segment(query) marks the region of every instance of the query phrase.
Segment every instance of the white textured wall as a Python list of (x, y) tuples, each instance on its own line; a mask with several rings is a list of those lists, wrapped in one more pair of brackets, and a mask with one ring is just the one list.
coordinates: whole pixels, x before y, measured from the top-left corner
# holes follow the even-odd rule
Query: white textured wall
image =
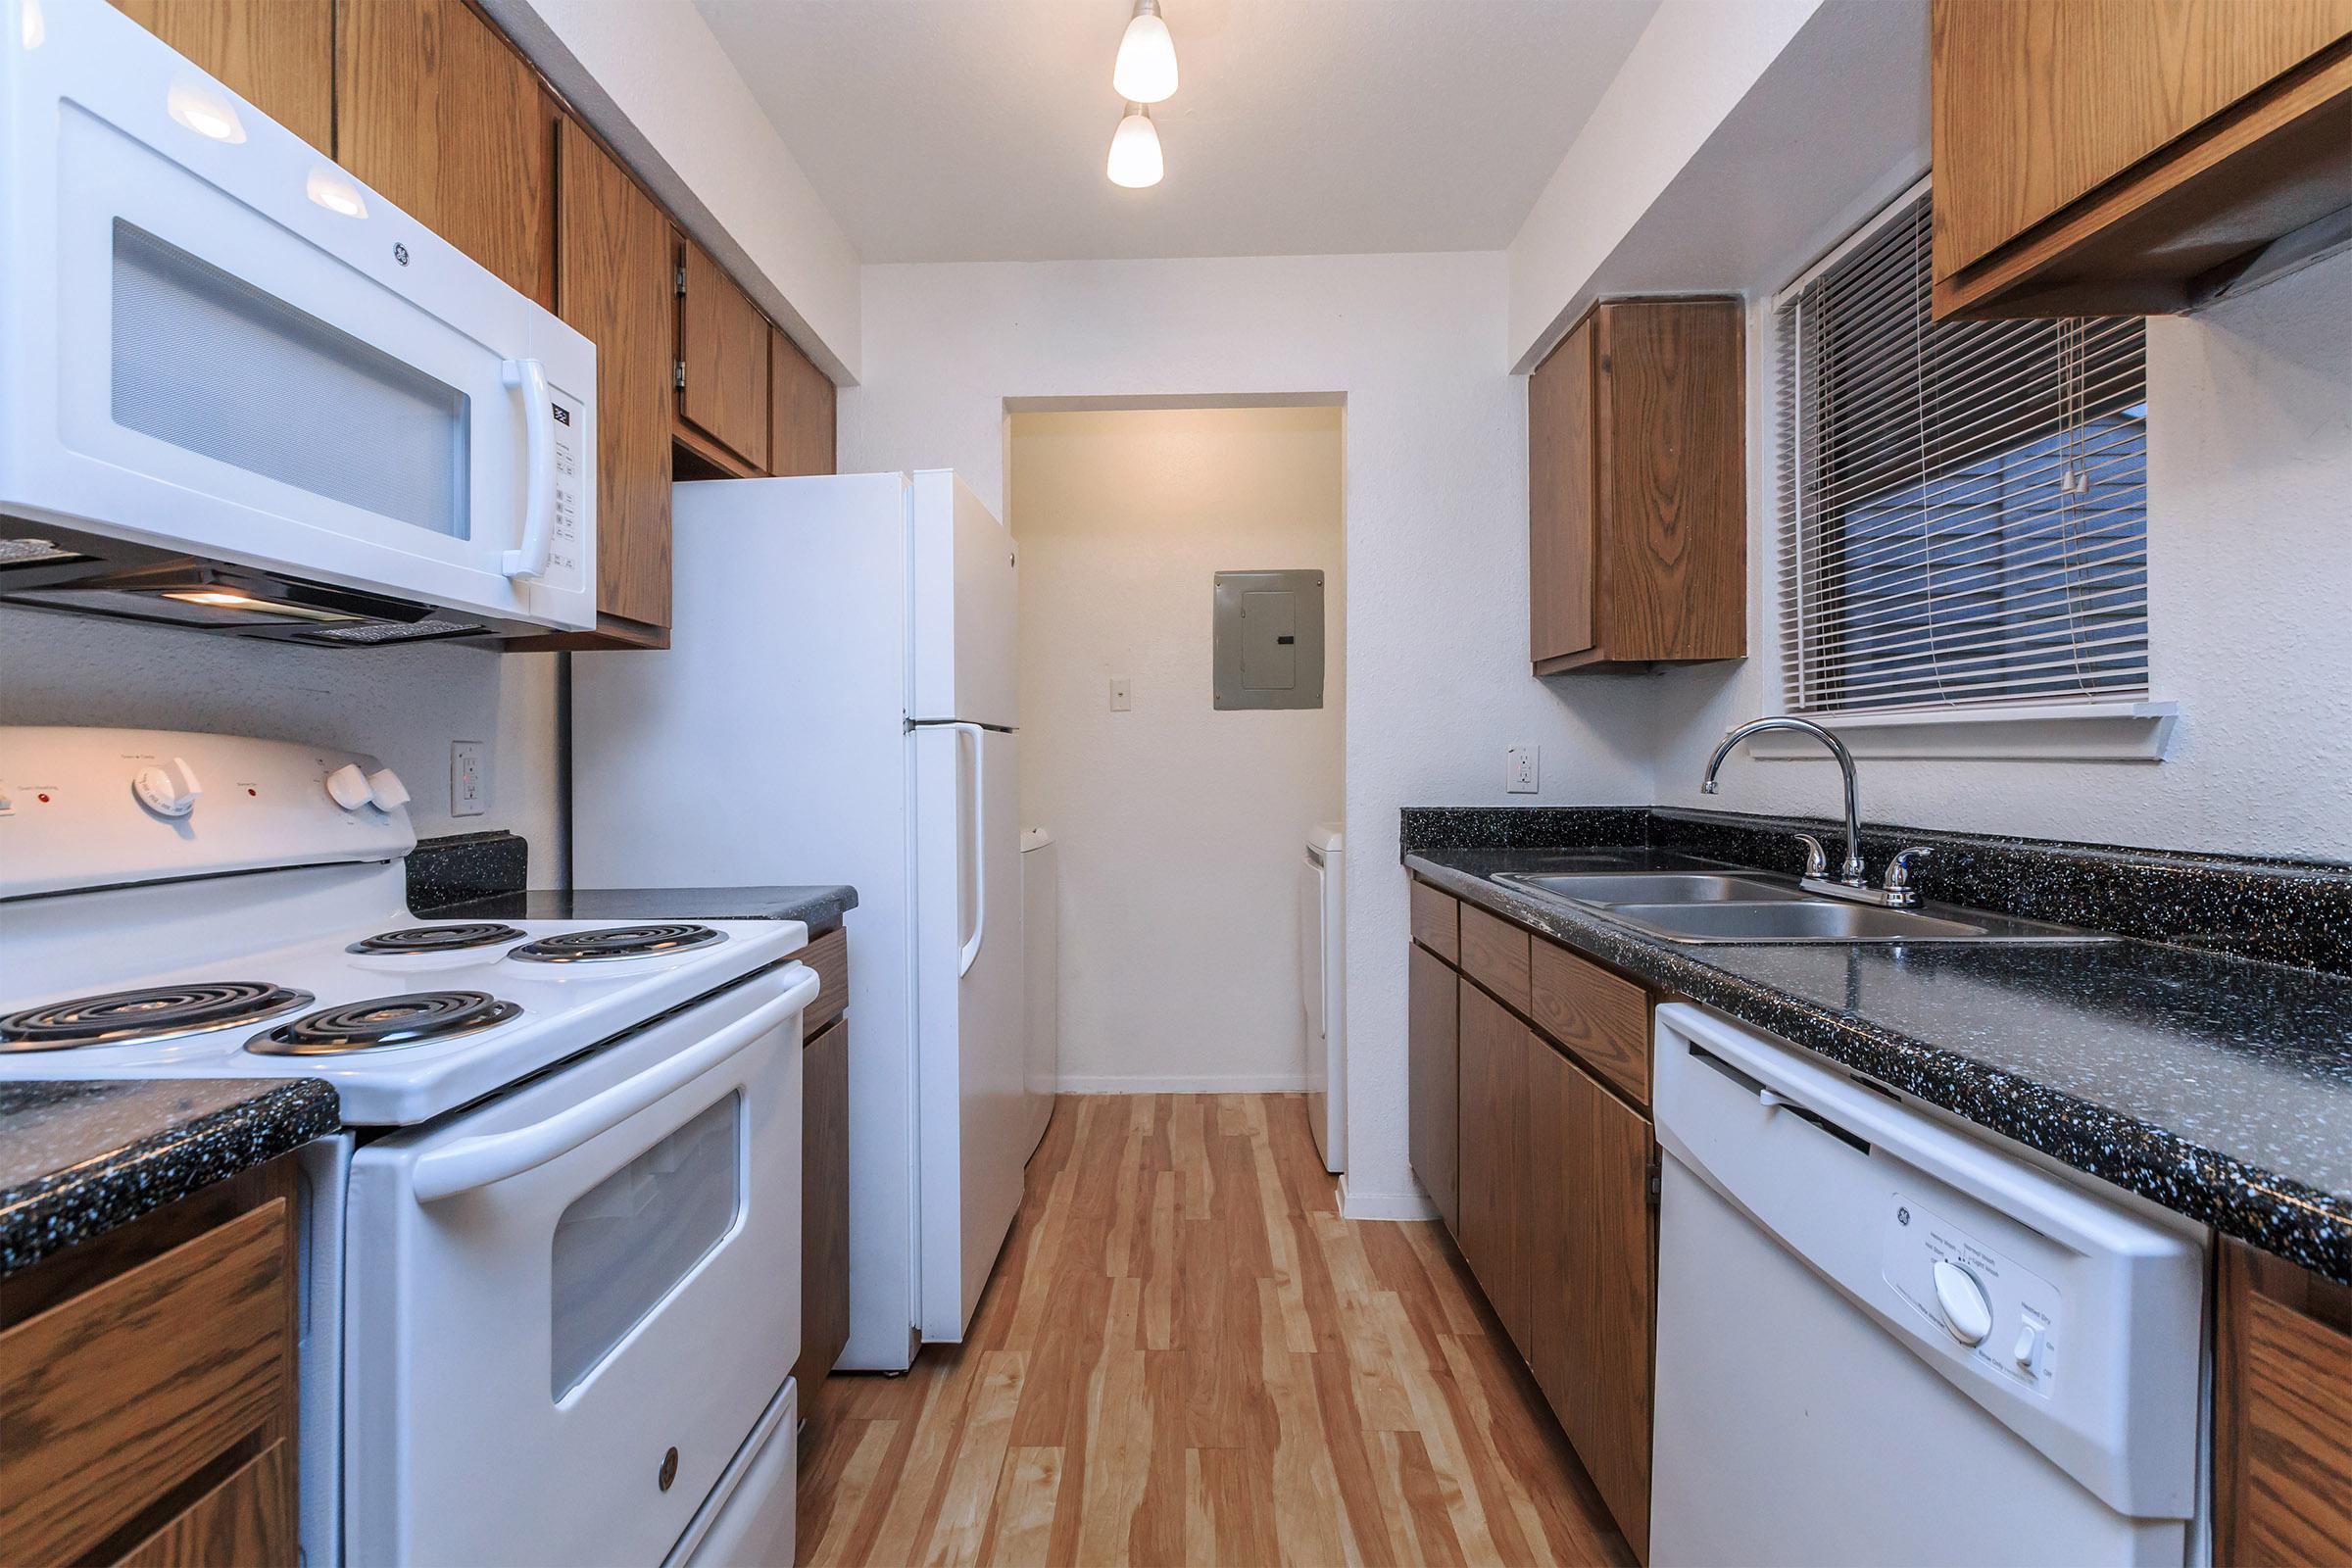
[[(1343, 814), (1342, 410), (1323, 407), (1017, 414), (1011, 421), (1009, 520), (1021, 555), (1020, 696), (1023, 821), (1052, 829), (1059, 846), (1061, 1075), (1078, 1092), (1297, 1089), (1302, 1085), (1302, 1014), (1297, 952), (1298, 877), (1305, 829)], [(1316, 568), (1326, 573), (1326, 701), (1315, 710), (1217, 711), (1212, 705), (1210, 600), (1217, 570)], [(1113, 712), (1107, 695), (1113, 675), (1130, 681), (1132, 708)]]
[[(1401, 805), (1453, 802), (1641, 802), (1649, 798), (1647, 683), (1633, 681), (1537, 682), (1526, 673), (1525, 384), (1505, 374), (1506, 270), (1500, 253), (1148, 262), (872, 267), (865, 273), (865, 383), (843, 396), (841, 448), (844, 469), (943, 466), (958, 468), (993, 507), (1004, 504), (1004, 398), (1338, 393), (1346, 396), (1347, 809), (1350, 850), (1348, 941), (1350, 1211), (1417, 1212), (1405, 1149), (1403, 948), (1409, 927), (1396, 840)], [(1524, 742), (1544, 746), (1544, 795), (1507, 797), (1501, 792), (1503, 749)]]
[[(535, 883), (554, 884), (561, 818), (557, 782), (556, 655), (496, 653), (455, 646), (348, 650), (298, 647), (0, 607), (0, 722), (176, 729), (314, 742), (374, 754), (399, 773), (412, 792), (411, 816), (419, 836), (507, 828), (529, 839)], [(450, 818), (450, 742), (463, 739), (490, 747), (488, 808), (483, 815)]]
[[(2148, 322), (2150, 599), (2152, 694), (2181, 706), (2170, 756), (2158, 763), (1867, 760), (1860, 764), (1865, 814), (1906, 824), (2147, 846), (2352, 858), (2352, 258), (2338, 258), (2194, 316)], [(1659, 678), (1658, 801), (1738, 810), (1834, 812), (1838, 799), (1829, 762), (1734, 760), (1711, 801), (1695, 789), (1708, 753), (1730, 726), (1770, 709), (1778, 627), (1766, 617), (1775, 545), (1769, 314), (1751, 315), (1751, 447), (1760, 457), (1751, 491), (1751, 646), (1761, 656), (1730, 670), (1695, 668)]]

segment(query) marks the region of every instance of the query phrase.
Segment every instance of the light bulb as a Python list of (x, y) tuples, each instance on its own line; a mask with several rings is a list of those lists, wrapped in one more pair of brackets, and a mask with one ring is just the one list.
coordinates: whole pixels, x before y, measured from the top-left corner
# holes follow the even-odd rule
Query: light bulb
[(367, 215), (366, 205), (357, 187), (337, 171), (321, 167), (314, 169), (309, 174), (306, 189), (307, 197), (319, 206), (343, 216), (364, 219)]
[(1145, 188), (1160, 183), (1164, 172), (1162, 152), (1155, 128), (1145, 105), (1131, 102), (1114, 134), (1107, 161), (1107, 176), (1115, 184), (1129, 188)]
[(1123, 34), (1114, 63), (1113, 87), (1126, 101), (1142, 104), (1157, 103), (1173, 95), (1178, 87), (1178, 67), (1172, 36), (1158, 10), (1157, 0), (1137, 0), (1136, 10)]
[(233, 106), (210, 86), (182, 82), (172, 85), (167, 96), (167, 109), (172, 119), (187, 128), (207, 138), (233, 144), (244, 142), (246, 134)]

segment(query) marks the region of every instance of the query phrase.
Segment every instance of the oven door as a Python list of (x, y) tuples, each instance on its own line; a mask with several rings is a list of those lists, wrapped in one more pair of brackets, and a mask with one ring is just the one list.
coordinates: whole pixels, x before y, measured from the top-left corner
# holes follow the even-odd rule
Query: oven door
[(346, 1559), (363, 1564), (658, 1564), (669, 1553), (787, 1380), (800, 1339), (801, 1012), (817, 992), (814, 973), (798, 963), (783, 965), (471, 1111), (369, 1145), (353, 1157), (346, 1254), (344, 1468)]
[(111, 7), (19, 2), (23, 13), (0, 46), (0, 511), (35, 524), (7, 530), (12, 542), (49, 521), (172, 551), (515, 622), (583, 627), (594, 624), (594, 347), (584, 338), (270, 120)]

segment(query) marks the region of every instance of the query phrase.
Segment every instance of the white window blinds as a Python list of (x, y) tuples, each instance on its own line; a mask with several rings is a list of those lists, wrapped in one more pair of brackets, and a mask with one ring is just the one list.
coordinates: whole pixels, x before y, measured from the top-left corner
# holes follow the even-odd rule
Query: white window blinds
[(1883, 711), (2138, 698), (2147, 692), (2144, 330), (2137, 318), (1936, 324), (1930, 319), (1931, 206), (1924, 187), (1902, 200), (1783, 298), (1779, 311), (1782, 498), (1780, 602), (1787, 706), (1798, 712)]

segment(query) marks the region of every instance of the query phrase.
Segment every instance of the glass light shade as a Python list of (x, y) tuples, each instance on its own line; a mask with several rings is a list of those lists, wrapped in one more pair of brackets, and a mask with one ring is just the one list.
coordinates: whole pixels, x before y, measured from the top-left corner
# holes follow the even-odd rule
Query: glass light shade
[(1107, 175), (1114, 184), (1130, 188), (1142, 188), (1154, 185), (1162, 180), (1164, 170), (1161, 146), (1155, 128), (1147, 112), (1139, 105), (1130, 105), (1115, 132), (1108, 154)]
[(1133, 16), (1123, 34), (1114, 63), (1113, 87), (1125, 100), (1147, 104), (1164, 101), (1178, 89), (1178, 67), (1172, 36), (1163, 19), (1152, 11)]
[(233, 144), (242, 143), (246, 135), (234, 107), (219, 92), (206, 84), (180, 82), (172, 85), (167, 93), (167, 108), (171, 118), (192, 131), (208, 138)]

